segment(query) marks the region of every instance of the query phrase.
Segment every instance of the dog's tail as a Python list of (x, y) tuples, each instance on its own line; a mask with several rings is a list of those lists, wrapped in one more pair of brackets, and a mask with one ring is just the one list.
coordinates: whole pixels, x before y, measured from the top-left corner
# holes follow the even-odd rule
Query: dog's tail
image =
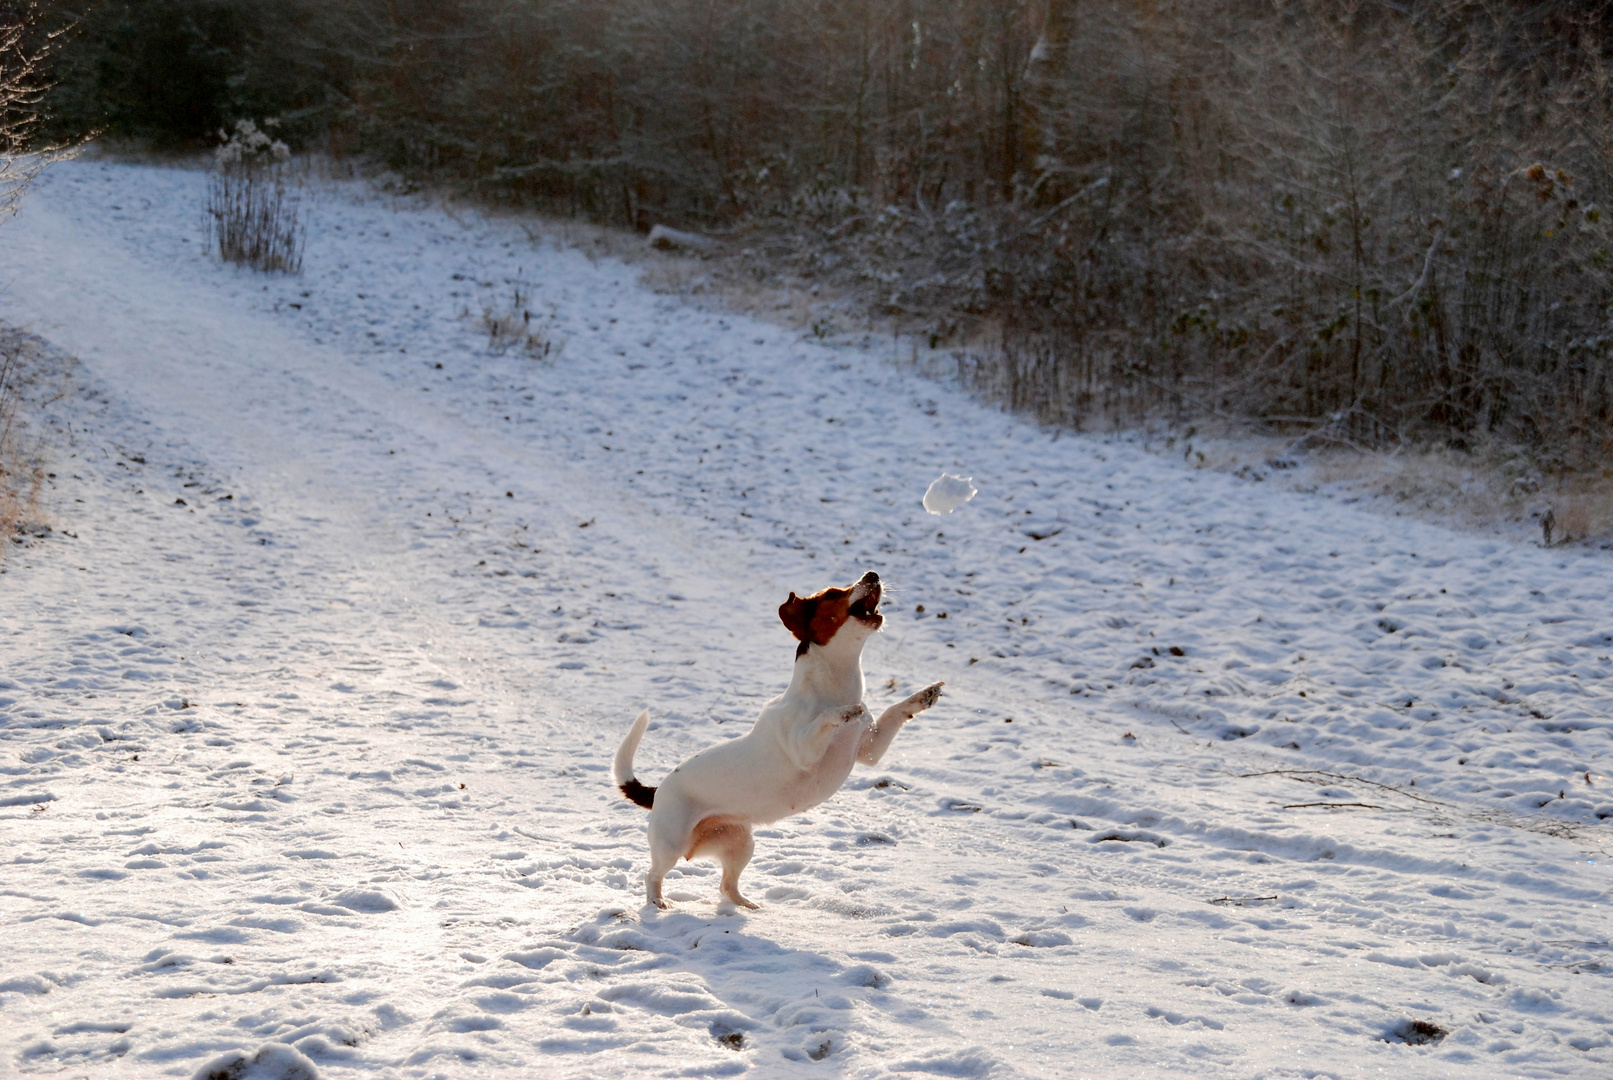
[(649, 713), (647, 708), (638, 716), (616, 752), (613, 768), (613, 778), (619, 789), (631, 802), (648, 809), (653, 807), (656, 788), (642, 784), (634, 777), (633, 760), (637, 748), (648, 725)]

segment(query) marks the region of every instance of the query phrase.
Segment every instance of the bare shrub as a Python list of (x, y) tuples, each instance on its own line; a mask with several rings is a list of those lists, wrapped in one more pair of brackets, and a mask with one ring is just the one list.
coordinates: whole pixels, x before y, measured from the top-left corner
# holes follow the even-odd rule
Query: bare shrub
[(300, 189), (291, 170), (289, 149), (249, 120), (240, 120), (215, 153), (215, 169), (209, 183), (207, 208), (211, 240), (222, 259), (262, 271), (300, 272), (306, 230), (300, 216)]

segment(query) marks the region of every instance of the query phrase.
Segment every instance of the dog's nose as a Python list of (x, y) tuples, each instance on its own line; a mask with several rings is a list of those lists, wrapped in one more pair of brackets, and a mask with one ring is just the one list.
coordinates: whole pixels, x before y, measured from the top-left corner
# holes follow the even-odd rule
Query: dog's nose
[(877, 585), (880, 581), (879, 576), (874, 571), (868, 571), (860, 580), (860, 584), (871, 585)]

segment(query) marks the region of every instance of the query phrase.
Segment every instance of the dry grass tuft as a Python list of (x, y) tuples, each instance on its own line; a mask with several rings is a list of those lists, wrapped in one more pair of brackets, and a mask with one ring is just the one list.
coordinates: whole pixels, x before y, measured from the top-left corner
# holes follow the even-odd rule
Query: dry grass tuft
[(1419, 514), (1468, 526), (1511, 526), (1546, 539), (1544, 523), (1550, 521), (1550, 545), (1613, 542), (1613, 470), (1589, 470), (1543, 475), (1534, 468), (1531, 456), (1515, 447), (1492, 445), (1461, 453), (1444, 448), (1404, 449), (1393, 453), (1334, 450), (1316, 456), (1312, 472), (1320, 482), (1340, 485), (1380, 496)]
[(25, 434), (25, 422), (21, 412), (29, 387), (38, 381), (39, 342), (34, 338), (11, 328), (0, 327), (0, 554), (9, 549), (12, 540), (23, 541), (23, 531), (37, 524), (38, 500), (44, 480), (43, 470), (31, 452)]
[(1311, 493), (1323, 488), (1345, 497), (1362, 497), (1395, 514), (1405, 514), (1467, 530), (1498, 531), (1548, 546), (1587, 544), (1613, 547), (1613, 468), (1592, 468), (1543, 473), (1528, 448), (1493, 441), (1462, 451), (1443, 446), (1378, 449), (1331, 445), (1294, 455), (1292, 439), (1250, 433), (1245, 425), (1214, 425), (1207, 434), (1195, 428), (1149, 441), (1152, 448), (1186, 460), (1193, 467), (1214, 469), (1257, 482), (1271, 482)]
[(488, 348), (491, 353), (502, 354), (514, 348), (524, 352), (535, 359), (552, 362), (558, 359), (564, 347), (564, 341), (556, 341), (542, 317), (535, 318), (531, 309), (531, 295), (522, 281), (510, 282), (511, 291), (507, 300), (502, 303), (482, 306), (481, 322), (489, 337)]

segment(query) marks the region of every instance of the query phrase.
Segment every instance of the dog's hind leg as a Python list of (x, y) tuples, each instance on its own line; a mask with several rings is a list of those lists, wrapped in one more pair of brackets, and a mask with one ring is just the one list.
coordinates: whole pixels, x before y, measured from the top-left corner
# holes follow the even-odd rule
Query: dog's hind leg
[(662, 895), (662, 887), (665, 876), (677, 863), (677, 853), (675, 849), (664, 849), (651, 842), (651, 863), (645, 877), (647, 902), (658, 908), (665, 909), (669, 907)]
[(718, 859), (722, 869), (720, 892), (723, 898), (739, 906), (755, 909), (760, 906), (743, 897), (738, 888), (739, 877), (753, 855), (754, 843), (751, 826), (746, 821), (709, 816), (694, 827), (686, 855), (690, 859), (700, 856)]
[(707, 849), (718, 856), (722, 867), (720, 891), (723, 898), (741, 907), (755, 909), (760, 906), (746, 898), (739, 892), (739, 877), (751, 859), (754, 851), (754, 842), (751, 826), (741, 823), (732, 823), (725, 826)]
[(759, 906), (746, 898), (739, 892), (739, 877), (751, 859), (754, 851), (754, 842), (751, 828), (747, 825), (734, 825), (721, 854), (722, 869), (720, 892), (724, 898), (741, 907), (755, 909)]
[(663, 784), (657, 795), (656, 804), (651, 812), (648, 834), (650, 853), (650, 866), (646, 874), (646, 898), (649, 903), (664, 909), (669, 906), (662, 897), (662, 883), (667, 873), (675, 866), (678, 859), (688, 850), (694, 825), (692, 811), (671, 785)]

